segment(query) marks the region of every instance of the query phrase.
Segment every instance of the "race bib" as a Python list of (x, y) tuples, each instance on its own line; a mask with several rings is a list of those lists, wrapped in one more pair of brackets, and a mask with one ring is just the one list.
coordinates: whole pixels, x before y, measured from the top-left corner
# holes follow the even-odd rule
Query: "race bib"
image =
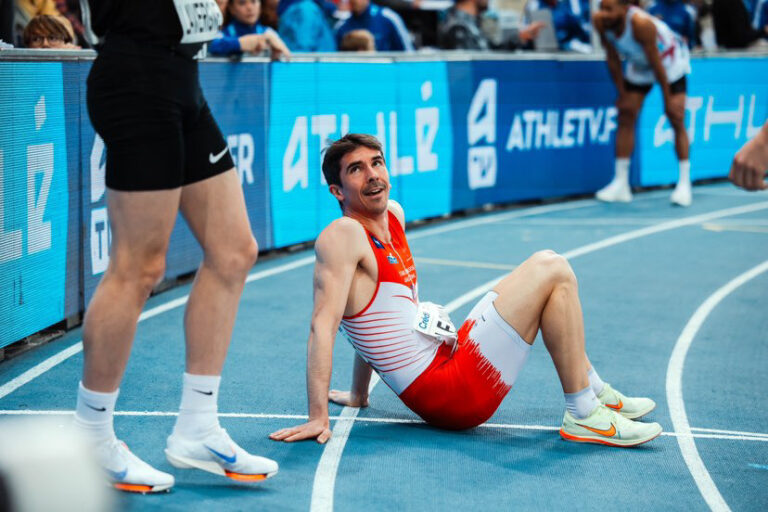
[(182, 27), (182, 33), (181, 44), (202, 43), (209, 41), (215, 38), (222, 23), (223, 19), (221, 12), (215, 0), (174, 0), (174, 4)]
[(414, 320), (413, 329), (430, 337), (439, 343), (445, 343), (451, 346), (455, 345), (458, 337), (457, 332), (447, 313), (443, 307), (437, 304), (429, 302), (419, 302), (417, 314)]

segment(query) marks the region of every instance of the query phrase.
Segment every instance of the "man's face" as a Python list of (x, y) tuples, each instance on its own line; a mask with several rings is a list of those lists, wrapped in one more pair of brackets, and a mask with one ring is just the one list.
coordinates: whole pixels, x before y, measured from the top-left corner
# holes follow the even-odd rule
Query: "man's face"
[(370, 3), (370, 0), (350, 0), (349, 2), (351, 11), (356, 15), (362, 14), (368, 7)]
[(247, 25), (255, 25), (259, 19), (261, 5), (259, 0), (231, 0), (229, 6), (229, 10), (232, 17), (238, 21)]
[(626, 16), (627, 6), (621, 3), (617, 0), (601, 0), (600, 7), (600, 11), (606, 25), (611, 27), (620, 23), (622, 19)]
[(340, 173), (341, 187), (331, 185), (331, 191), (336, 198), (342, 202), (346, 213), (358, 213), (368, 216), (379, 215), (387, 211), (390, 187), (389, 176), (383, 156), (379, 151), (363, 146), (361, 146), (343, 156), (340, 162)]

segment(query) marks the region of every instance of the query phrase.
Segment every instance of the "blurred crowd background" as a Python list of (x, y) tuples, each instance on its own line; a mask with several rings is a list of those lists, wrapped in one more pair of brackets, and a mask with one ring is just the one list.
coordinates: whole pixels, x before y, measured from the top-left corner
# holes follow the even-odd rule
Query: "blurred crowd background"
[[(212, 55), (238, 56), (261, 53), (266, 46), (277, 49), (279, 55), (301, 52), (361, 51), (368, 52), (455, 50), (484, 51), (555, 51), (591, 53), (597, 44), (592, 34), (591, 11), (599, 6), (599, 1), (589, 0), (217, 0), (224, 15), (224, 21), (218, 38), (208, 47)], [(693, 50), (715, 51), (732, 49), (747, 50), (768, 47), (768, 0), (631, 0), (637, 5), (663, 20), (684, 39)], [(99, 43), (93, 35), (88, 33), (87, 2), (78, 0), (0, 0), (0, 47), (73, 49), (90, 48)], [(271, 39), (269, 46), (259, 43), (265, 38)]]

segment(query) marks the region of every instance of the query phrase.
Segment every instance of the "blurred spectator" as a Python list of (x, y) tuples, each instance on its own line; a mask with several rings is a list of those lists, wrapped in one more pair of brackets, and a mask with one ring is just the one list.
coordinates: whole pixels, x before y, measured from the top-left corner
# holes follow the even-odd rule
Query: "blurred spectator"
[(263, 0), (262, 3), (261, 15), (259, 19), (259, 23), (266, 27), (278, 30), (279, 25), (278, 14), (278, 6), (279, 0)]
[(501, 49), (515, 49), (533, 40), (543, 24), (539, 23), (533, 23), (513, 32), (509, 37), (494, 45), (480, 28), (480, 17), (488, 8), (488, 0), (457, 0), (454, 6), (447, 10), (445, 17), (438, 30), (438, 41), (440, 48), (452, 50), (478, 50)]
[(279, 22), (279, 35), (291, 51), (298, 52), (332, 52), (336, 50), (336, 44), (330, 22), (326, 14), (327, 8), (323, 0), (279, 0), (277, 11)]
[[(713, 0), (712, 11), (717, 42), (719, 46), (732, 49), (745, 48), (751, 45), (760, 39), (761, 33), (753, 28), (751, 16), (753, 14), (741, 0)], [(751, 9), (757, 10), (755, 3), (749, 3)]]
[(341, 42), (345, 35), (351, 31), (363, 29), (372, 33), (375, 40), (375, 46), (378, 51), (413, 51), (413, 45), (410, 37), (400, 16), (389, 8), (376, 5), (367, 0), (349, 0), (351, 13), (349, 18), (339, 24), (336, 30), (337, 42)]
[(687, 3), (683, 0), (654, 0), (648, 5), (646, 10), (651, 14), (665, 22), (672, 30), (682, 37), (691, 49), (698, 44), (696, 40), (696, 27), (697, 11), (695, 7)]
[(60, 14), (56, 7), (54, 0), (15, 0), (15, 9), (13, 21), (14, 44), (20, 47), (24, 45), (23, 40), (23, 33), (25, 28), (32, 18), (39, 15), (46, 15), (59, 16)]
[(209, 51), (215, 55), (237, 55), (245, 52), (258, 53), (267, 48), (271, 48), (274, 57), (289, 56), (290, 52), (285, 44), (274, 30), (258, 23), (261, 5), (259, 0), (229, 0), (226, 4), (225, 17), (226, 21), (220, 32), (218, 37), (209, 43)]
[(548, 9), (551, 13), (553, 25), (559, 49), (586, 53), (591, 52), (590, 35), (582, 23), (581, 14), (577, 15), (571, 10), (571, 6), (569, 0), (528, 0), (524, 8), (526, 21), (530, 22), (534, 17), (534, 13), (542, 9)]
[(755, 6), (753, 16), (753, 28), (760, 33), (763, 38), (768, 39), (768, 0), (758, 0)]
[(74, 44), (73, 36), (70, 30), (65, 25), (66, 20), (58, 16), (44, 15), (40, 15), (33, 18), (26, 26), (23, 34), (24, 44), (25, 48), (38, 49), (79, 49), (80, 47)]
[(356, 52), (360, 51), (367, 52), (371, 52), (376, 51), (375, 43), (375, 39), (372, 33), (367, 30), (360, 29), (350, 31), (344, 36), (339, 45), (339, 50)]
[(80, 0), (54, 0), (56, 7), (60, 14), (70, 22), (74, 33), (77, 44), (82, 47), (90, 47), (85, 36), (85, 29), (82, 22), (82, 18), (80, 4)]

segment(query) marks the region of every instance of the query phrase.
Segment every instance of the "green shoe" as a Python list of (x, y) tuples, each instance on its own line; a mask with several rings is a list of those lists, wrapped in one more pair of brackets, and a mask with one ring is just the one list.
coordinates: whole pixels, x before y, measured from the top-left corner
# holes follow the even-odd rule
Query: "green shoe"
[(607, 407), (619, 413), (626, 418), (631, 419), (637, 419), (647, 414), (656, 408), (656, 403), (652, 400), (648, 398), (638, 397), (628, 397), (613, 388), (606, 382), (603, 389), (597, 397), (600, 402)]
[(597, 406), (587, 418), (577, 419), (566, 410), (560, 432), (561, 437), (569, 441), (602, 444), (619, 447), (630, 447), (645, 443), (659, 436), (662, 432), (662, 427), (657, 423), (643, 423), (627, 419), (616, 412), (604, 406)]

